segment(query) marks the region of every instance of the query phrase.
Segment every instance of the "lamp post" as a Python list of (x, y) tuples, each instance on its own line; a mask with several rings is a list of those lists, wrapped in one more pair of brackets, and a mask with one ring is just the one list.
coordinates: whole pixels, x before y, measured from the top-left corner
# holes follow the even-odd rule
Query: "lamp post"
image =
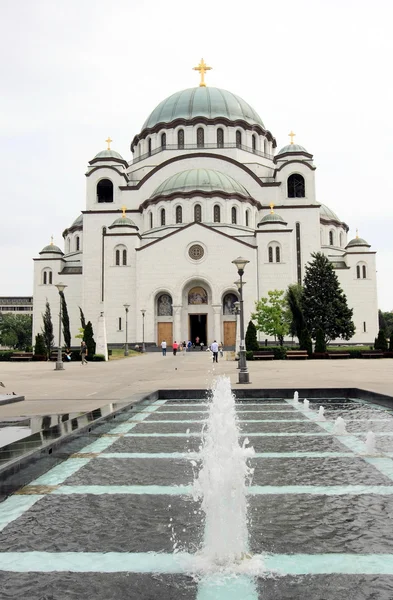
[(236, 283), (238, 286), (240, 297), (240, 342), (239, 365), (240, 366), (238, 384), (245, 384), (250, 383), (249, 378), (249, 374), (247, 366), (244, 333), (244, 312), (243, 289), (244, 282), (242, 278), (244, 274), (245, 267), (249, 262), (246, 258), (239, 257), (232, 261), (236, 268), (240, 279)]
[(142, 325), (142, 353), (145, 353), (145, 317), (146, 309), (141, 309), (142, 317), (143, 318)]
[(62, 299), (61, 295), (64, 291), (67, 286), (66, 284), (59, 283), (55, 286), (58, 290), (60, 299), (59, 316), (59, 326), (58, 349), (58, 353), (57, 360), (55, 366), (55, 370), (64, 370), (64, 366), (62, 358), (61, 341), (61, 336), (62, 314)]
[(125, 345), (124, 356), (128, 356), (129, 355), (128, 346), (128, 313), (130, 305), (128, 304), (124, 304), (123, 307), (124, 305), (126, 316), (126, 321), (125, 334), (126, 332), (125, 341)]

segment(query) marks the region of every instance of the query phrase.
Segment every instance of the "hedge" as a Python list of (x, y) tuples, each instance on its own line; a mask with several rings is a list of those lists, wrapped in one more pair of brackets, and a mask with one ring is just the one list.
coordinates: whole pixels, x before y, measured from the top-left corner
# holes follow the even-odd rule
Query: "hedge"
[(10, 361), (11, 356), (13, 355), (13, 351), (0, 351), (0, 361)]

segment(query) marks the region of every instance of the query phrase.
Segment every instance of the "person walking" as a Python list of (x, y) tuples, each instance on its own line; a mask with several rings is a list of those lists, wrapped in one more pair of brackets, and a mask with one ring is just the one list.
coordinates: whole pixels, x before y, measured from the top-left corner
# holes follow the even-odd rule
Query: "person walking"
[(213, 340), (215, 341), (211, 344), (210, 348), (213, 354), (213, 364), (214, 362), (218, 363), (218, 354), (219, 346), (216, 340)]
[(166, 355), (167, 344), (165, 340), (164, 339), (161, 343), (162, 353), (163, 356), (167, 356)]
[(173, 343), (172, 349), (173, 347), (173, 355), (176, 356), (179, 345), (178, 344), (175, 340)]
[(220, 342), (219, 347), (220, 357), (221, 357), (225, 356), (223, 354), (223, 342)]
[(81, 344), (80, 354), (81, 356), (81, 365), (88, 364), (86, 357), (88, 354), (88, 349), (85, 341), (82, 341)]

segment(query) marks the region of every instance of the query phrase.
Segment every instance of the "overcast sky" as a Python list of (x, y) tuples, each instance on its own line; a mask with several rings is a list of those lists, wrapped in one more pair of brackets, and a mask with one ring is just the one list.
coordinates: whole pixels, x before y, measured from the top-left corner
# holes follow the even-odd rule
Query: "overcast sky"
[(85, 208), (85, 174), (88, 161), (106, 146), (104, 141), (110, 134), (113, 148), (130, 161), (130, 142), (156, 104), (176, 91), (198, 85), (198, 74), (192, 70), (202, 56), (214, 69), (207, 74), (208, 85), (221, 87), (241, 96), (253, 106), (276, 139), (279, 148), (289, 142), (288, 131), (296, 131), (295, 141), (315, 155), (317, 200), (328, 205), (351, 227), (350, 236), (354, 238), (356, 227), (377, 252), (379, 306), (384, 310), (393, 310), (392, 234), (393, 224), (392, 15), (391, 1), (337, 0), (201, 1), (71, 0), (0, 0), (2, 31), (0, 38), (0, 131), (1, 199), (0, 242), (1, 246), (0, 295), (31, 295), (33, 283), (33, 259), (54, 234), (55, 243), (63, 248), (62, 232)]

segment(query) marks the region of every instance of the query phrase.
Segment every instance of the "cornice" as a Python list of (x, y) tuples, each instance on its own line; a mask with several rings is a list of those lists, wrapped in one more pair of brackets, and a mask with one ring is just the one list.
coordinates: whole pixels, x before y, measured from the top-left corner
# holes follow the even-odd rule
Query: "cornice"
[(228, 194), (218, 191), (207, 192), (199, 190), (188, 192), (173, 192), (172, 194), (164, 195), (159, 195), (154, 198), (150, 198), (144, 201), (139, 207), (141, 211), (147, 208), (148, 206), (157, 204), (159, 202), (171, 201), (176, 198), (181, 198), (183, 199), (192, 198), (196, 196), (206, 198), (212, 198), (219, 197), (226, 200), (230, 200), (235, 199), (243, 203), (248, 203), (258, 208), (258, 210), (261, 209), (261, 204), (251, 197), (245, 197), (238, 194)]
[(236, 127), (240, 127), (246, 130), (256, 132), (266, 137), (269, 141), (273, 142), (273, 148), (278, 147), (275, 139), (270, 131), (257, 124), (252, 125), (246, 121), (239, 119), (234, 121), (224, 117), (217, 117), (213, 119), (209, 119), (206, 117), (198, 116), (190, 119), (179, 118), (169, 122), (160, 122), (150, 128), (145, 128), (133, 138), (130, 148), (133, 153), (135, 145), (141, 140), (154, 133), (158, 133), (160, 131), (174, 129), (180, 126), (194, 126), (199, 124), (210, 125), (220, 125)]
[(255, 230), (256, 235), (257, 234), (262, 233), (282, 233), (291, 232), (294, 230), (292, 229), (257, 229), (259, 230)]
[[(292, 160), (286, 161), (275, 170), (276, 174), (278, 172), (286, 166), (290, 164), (295, 164), (293, 163), (299, 164), (299, 163), (303, 165), (308, 167), (309, 169), (313, 171), (316, 170), (316, 167), (312, 165), (311, 165), (307, 162), (303, 161), (299, 159), (296, 159)], [(276, 162), (275, 158), (274, 161), (275, 162)]]
[(101, 165), (103, 166), (99, 166), (95, 167), (91, 170), (86, 173), (85, 174), (86, 177), (90, 177), (93, 173), (99, 169), (106, 168), (104, 169), (109, 169), (113, 170), (127, 181), (129, 181), (128, 180), (127, 176), (123, 173), (121, 173), (118, 169), (113, 166), (109, 165)]
[(303, 151), (298, 151), (300, 152), (287, 152), (280, 154), (275, 155), (274, 160), (276, 162), (282, 158), (284, 158), (288, 156), (292, 157), (296, 154), (297, 155), (307, 156), (306, 157), (312, 160), (313, 159), (313, 155), (307, 152)]
[(115, 162), (119, 164), (123, 165), (127, 168), (129, 167), (128, 162), (124, 159), (120, 159), (108, 157), (104, 157), (100, 158), (94, 158), (90, 161), (87, 163), (90, 165), (96, 164), (98, 162)]

